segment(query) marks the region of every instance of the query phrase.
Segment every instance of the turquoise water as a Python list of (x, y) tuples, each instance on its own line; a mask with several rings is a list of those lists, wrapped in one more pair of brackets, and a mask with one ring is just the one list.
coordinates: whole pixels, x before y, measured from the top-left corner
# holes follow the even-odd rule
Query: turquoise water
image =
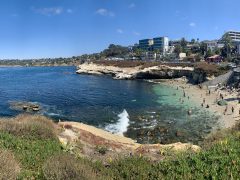
[[(24, 112), (21, 108), (17, 109), (12, 107), (12, 103), (27, 102), (39, 104), (42, 109), (36, 113), (48, 116), (56, 120), (62, 120), (82, 122), (91, 125), (133, 138), (142, 143), (168, 143), (180, 141), (197, 143), (202, 140), (204, 136), (210, 132), (211, 128), (216, 122), (217, 117), (213, 116), (207, 111), (196, 104), (190, 99), (185, 98), (183, 103), (178, 99), (182, 97), (182, 91), (169, 86), (141, 81), (136, 81), (114, 80), (110, 77), (106, 76), (76, 75), (76, 67), (16, 67), (12, 68), (0, 68), (0, 116), (9, 117), (15, 116)], [(191, 106), (193, 114), (190, 116), (186, 113)]]
[[(134, 123), (131, 130), (129, 130), (129, 134), (135, 132), (136, 137), (139, 136), (139, 141), (143, 142), (156, 143), (171, 143), (179, 141), (184, 142), (192, 142), (198, 144), (207, 134), (211, 132), (212, 127), (216, 124), (218, 117), (211, 113), (206, 109), (201, 107), (200, 104), (195, 102), (191, 96), (188, 99), (188, 94), (184, 97), (183, 89), (163, 84), (154, 84), (153, 87), (153, 91), (158, 97), (156, 100), (157, 104), (154, 111), (149, 111), (148, 114), (138, 117), (139, 120)], [(187, 114), (190, 109), (191, 111), (191, 115)]]

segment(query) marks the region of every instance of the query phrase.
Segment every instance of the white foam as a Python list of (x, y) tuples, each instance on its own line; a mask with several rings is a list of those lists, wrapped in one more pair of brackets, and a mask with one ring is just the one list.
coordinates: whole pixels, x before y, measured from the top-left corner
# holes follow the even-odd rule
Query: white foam
[(115, 124), (111, 124), (105, 127), (106, 130), (111, 132), (115, 134), (123, 135), (124, 132), (126, 132), (129, 125), (129, 116), (128, 112), (124, 109), (122, 113), (118, 114), (118, 116), (119, 118), (117, 123)]

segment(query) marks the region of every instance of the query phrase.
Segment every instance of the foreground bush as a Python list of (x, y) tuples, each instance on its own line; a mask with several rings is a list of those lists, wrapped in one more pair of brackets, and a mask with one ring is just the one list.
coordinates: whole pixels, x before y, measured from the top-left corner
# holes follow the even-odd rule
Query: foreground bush
[(28, 138), (47, 139), (57, 139), (56, 133), (56, 129), (54, 123), (49, 119), (45, 117), (41, 116), (20, 115), (15, 118), (11, 119), (3, 120), (0, 121), (0, 132), (4, 132), (15, 135), (15, 136)]
[(20, 115), (15, 118), (2, 120), (0, 122), (0, 148), (12, 151), (14, 155), (21, 165), (21, 172), (19, 176), (20, 179), (42, 179), (43, 175), (42, 170), (42, 166), (44, 162), (52, 156), (62, 151), (62, 146), (57, 138), (55, 125), (52, 121), (47, 118), (40, 116)]
[(70, 155), (66, 154), (62, 154), (54, 156), (47, 161), (46, 162), (43, 167), (43, 172), (46, 179), (51, 180), (65, 180), (69, 179), (74, 180), (90, 180), (103, 179), (103, 177), (99, 176), (97, 176), (96, 172), (94, 172), (93, 168), (88, 165), (88, 164), (81, 161)]
[(0, 179), (12, 180), (16, 179), (20, 171), (20, 168), (18, 163), (15, 159), (12, 153), (8, 151), (4, 150), (0, 150)]
[[(152, 162), (147, 159), (140, 157), (135, 157), (120, 159), (113, 162), (110, 166), (110, 168), (105, 172), (114, 179), (144, 179), (148, 180), (161, 179), (239, 179), (240, 171), (240, 133), (237, 129), (240, 127), (234, 129), (236, 130), (229, 131), (225, 131), (215, 135), (217, 137), (214, 141), (212, 138), (212, 145), (208, 141), (204, 149), (200, 152), (196, 154), (192, 153), (186, 153), (180, 154), (174, 159), (166, 159), (162, 161), (158, 162)], [(102, 170), (105, 171), (106, 169)]]

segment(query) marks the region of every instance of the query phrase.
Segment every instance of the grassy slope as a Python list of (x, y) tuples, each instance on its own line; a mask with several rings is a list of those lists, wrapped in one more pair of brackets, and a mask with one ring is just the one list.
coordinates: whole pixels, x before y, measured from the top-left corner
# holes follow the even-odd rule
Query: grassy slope
[[(112, 179), (235, 179), (239, 178), (240, 170), (240, 137), (239, 126), (232, 130), (226, 131), (219, 133), (204, 143), (203, 147), (203, 151), (197, 154), (186, 153), (182, 154), (177, 154), (160, 162), (152, 162), (142, 157), (129, 157), (122, 159), (115, 160), (106, 168), (99, 162), (94, 162), (75, 157), (66, 152), (67, 150), (62, 147), (56, 137), (56, 128), (52, 122), (45, 118), (37, 116), (20, 116), (11, 121), (1, 121), (0, 126), (0, 148), (8, 151), (14, 154), (15, 158), (21, 169), (18, 175), (18, 179), (81, 179)], [(0, 178), (2, 169), (0, 167)], [(159, 152), (164, 154), (169, 152)], [(11, 170), (12, 166), (7, 168)], [(2, 163), (0, 158), (0, 164)]]

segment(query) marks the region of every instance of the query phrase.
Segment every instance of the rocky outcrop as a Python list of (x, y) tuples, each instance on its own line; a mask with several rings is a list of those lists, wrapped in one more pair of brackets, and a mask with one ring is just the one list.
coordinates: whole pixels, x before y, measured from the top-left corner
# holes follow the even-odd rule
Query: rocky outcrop
[(161, 144), (140, 144), (129, 138), (122, 136), (110, 133), (101, 129), (96, 128), (88, 125), (76, 122), (59, 122), (58, 124), (62, 130), (60, 134), (58, 135), (60, 142), (72, 152), (84, 157), (92, 158), (105, 161), (108, 159), (112, 159), (117, 158), (120, 156), (139, 155), (151, 158), (153, 160), (160, 160), (164, 157), (162, 155), (167, 152), (171, 152), (188, 151), (198, 152), (201, 148), (199, 146), (193, 145), (189, 143), (177, 143), (165, 145)]
[(77, 72), (79, 74), (89, 74), (100, 75), (105, 74), (110, 75), (115, 79), (164, 79), (179, 78), (184, 76), (189, 77), (191, 77), (194, 70), (194, 68), (192, 67), (173, 67), (165, 65), (162, 65), (144, 68), (142, 66), (132, 67), (130, 68), (126, 67), (122, 68), (113, 66), (109, 66), (99, 65), (92, 63), (84, 63), (79, 66)]

